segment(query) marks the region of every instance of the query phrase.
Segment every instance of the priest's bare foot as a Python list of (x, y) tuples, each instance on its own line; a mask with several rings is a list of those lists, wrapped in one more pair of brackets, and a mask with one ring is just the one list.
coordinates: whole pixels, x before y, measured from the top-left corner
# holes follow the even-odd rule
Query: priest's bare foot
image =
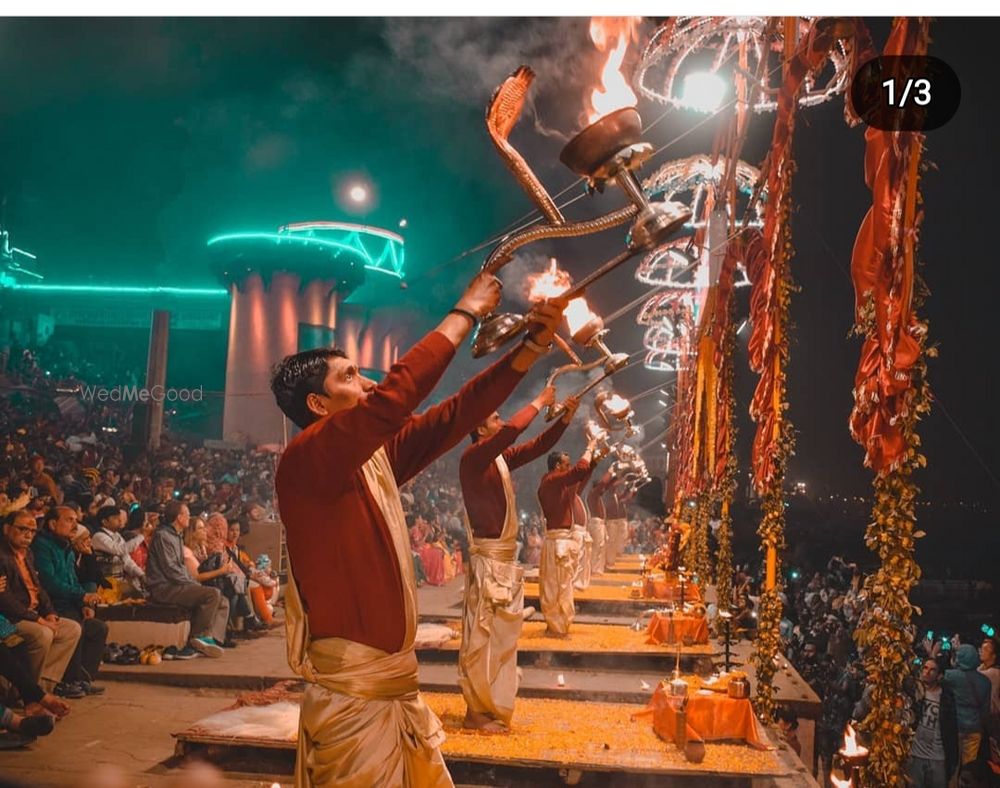
[(505, 733), (509, 731), (508, 727), (503, 723), (485, 714), (467, 710), (466, 716), (463, 722), (463, 727), (489, 733)]

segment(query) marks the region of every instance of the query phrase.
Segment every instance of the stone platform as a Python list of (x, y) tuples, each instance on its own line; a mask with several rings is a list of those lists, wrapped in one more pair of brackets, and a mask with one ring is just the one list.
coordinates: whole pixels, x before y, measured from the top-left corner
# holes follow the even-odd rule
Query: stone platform
[[(510, 735), (492, 735), (463, 730), (464, 701), (458, 693), (426, 693), (426, 701), (443, 722), (448, 737), (441, 749), (453, 775), (460, 782), (496, 785), (554, 785), (567, 780), (580, 780), (580, 784), (625, 786), (668, 783), (680, 786), (816, 786), (801, 765), (785, 748), (757, 751), (741, 743), (707, 743), (705, 759), (699, 764), (689, 763), (675, 746), (657, 738), (647, 718), (633, 718), (645, 705), (569, 701), (552, 699), (519, 699)], [(219, 735), (219, 731), (207, 732), (219, 718), (209, 717), (175, 733), (178, 755), (199, 754), (212, 747), (216, 758), (250, 747), (272, 751), (278, 763), (282, 753), (294, 751), (297, 726), (290, 715), (268, 735), (245, 737)]]

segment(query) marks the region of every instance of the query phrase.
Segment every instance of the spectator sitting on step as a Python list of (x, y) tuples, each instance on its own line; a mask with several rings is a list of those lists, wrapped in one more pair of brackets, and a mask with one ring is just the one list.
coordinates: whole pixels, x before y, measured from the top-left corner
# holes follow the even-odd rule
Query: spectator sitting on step
[[(252, 558), (238, 543), (241, 536), (241, 526), (238, 521), (228, 522), (222, 514), (213, 515), (212, 518), (218, 518), (222, 523), (226, 523), (226, 540), (224, 546), (226, 553), (230, 558), (236, 585), (241, 595), (234, 620), (235, 628), (247, 632), (257, 632), (268, 628), (254, 613), (252, 600), (250, 594), (250, 584), (254, 571), (254, 564)], [(243, 617), (241, 622), (238, 617)]]
[[(184, 534), (184, 551), (185, 565), (189, 573), (199, 583), (219, 589), (229, 603), (230, 617), (236, 596), (231, 579), (233, 568), (227, 556), (217, 550), (211, 551), (207, 547), (210, 535), (204, 519), (198, 517), (192, 518)], [(232, 640), (228, 635), (223, 643), (224, 647), (234, 647)]]
[(191, 519), (188, 506), (178, 501), (171, 501), (166, 505), (162, 524), (155, 531), (150, 545), (146, 571), (146, 583), (151, 599), (156, 603), (179, 606), (188, 610), (191, 616), (191, 635), (188, 647), (181, 650), (182, 658), (190, 658), (189, 648), (211, 657), (222, 657), (229, 611), (228, 602), (218, 589), (202, 585), (193, 579), (185, 566), (183, 534)]
[(77, 529), (76, 512), (70, 507), (59, 506), (51, 509), (45, 516), (43, 525), (31, 546), (41, 582), (59, 616), (76, 622), (80, 625), (82, 634), (65, 672), (62, 685), (55, 688), (56, 694), (67, 695), (67, 687), (78, 687), (85, 695), (103, 694), (104, 689), (91, 683), (98, 672), (107, 639), (108, 625), (96, 618), (94, 609), (100, 598), (95, 592), (89, 592), (82, 586), (76, 573), (76, 555), (70, 543)]
[[(50, 693), (45, 692), (32, 677), (25, 641), (12, 623), (0, 614), (0, 677), (6, 679), (17, 692), (25, 707), (25, 713), (30, 716), (50, 714), (62, 719), (70, 710), (70, 706), (65, 701)], [(0, 593), (6, 589), (6, 578), (0, 575)]]
[(129, 541), (125, 540), (121, 533), (126, 521), (126, 514), (115, 506), (106, 505), (97, 512), (96, 519), (99, 527), (93, 532), (92, 541), (94, 553), (102, 572), (119, 592), (119, 599), (142, 597), (141, 585), (145, 578), (145, 573), (130, 556), (132, 552), (142, 539), (140, 534)]
[(71, 538), (71, 544), (76, 555), (76, 572), (78, 580), (87, 592), (97, 592), (100, 597), (101, 589), (111, 589), (111, 583), (106, 579), (101, 570), (93, 551), (91, 531), (78, 522), (77, 527)]
[(0, 546), (0, 576), (5, 577), (6, 587), (0, 594), (0, 613), (12, 623), (24, 639), (33, 678), (46, 692), (52, 692), (61, 681), (81, 636), (81, 627), (76, 621), (59, 617), (38, 576), (30, 547), (38, 530), (35, 518), (23, 510), (7, 515), (3, 529), (4, 537)]
[[(141, 541), (137, 542), (131, 554), (132, 560), (145, 572), (148, 557), (149, 547), (154, 533), (158, 524), (159, 513), (154, 511), (144, 512), (141, 508), (138, 511), (141, 515), (139, 533), (142, 537)], [(135, 510), (131, 516), (135, 517)]]

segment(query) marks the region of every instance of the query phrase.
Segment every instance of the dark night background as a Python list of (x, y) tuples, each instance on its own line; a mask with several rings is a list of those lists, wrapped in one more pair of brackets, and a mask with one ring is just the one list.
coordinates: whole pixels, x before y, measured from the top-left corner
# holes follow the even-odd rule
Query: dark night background
[[(38, 254), (38, 268), (51, 283), (212, 285), (204, 243), (218, 232), (272, 229), (291, 220), (351, 218), (394, 229), (406, 217), (408, 297), (429, 308), (426, 328), (449, 306), (483, 259), (484, 251), (449, 262), (527, 213), (531, 207), (492, 149), (481, 119), (492, 89), (522, 61), (536, 68), (535, 118), (524, 118), (512, 138), (554, 194), (574, 178), (556, 159), (598, 71), (598, 56), (587, 37), (587, 19), (60, 20), (0, 21), (0, 188), (8, 199), (6, 220), (16, 244)], [(918, 480), (931, 507), (920, 523), (931, 535), (926, 541), (980, 555), (997, 532), (998, 466), (996, 267), (994, 188), (998, 177), (996, 76), (991, 66), (1000, 25), (996, 19), (935, 19), (930, 53), (950, 63), (962, 82), (962, 103), (951, 123), (927, 135), (927, 160), (935, 165), (922, 182), (925, 211), (920, 254), (931, 295), (923, 309), (941, 356), (930, 364), (930, 380), (938, 401), (921, 431), (929, 464)], [(842, 98), (801, 112), (797, 123), (793, 271), (801, 290), (793, 300), (794, 339), (789, 394), (798, 443), (788, 482), (807, 481), (810, 497), (869, 495), (870, 475), (846, 428), (859, 343), (847, 337), (853, 321), (853, 292), (848, 273), (854, 236), (871, 199), (863, 181), (863, 130), (844, 124)], [(577, 277), (614, 253), (621, 235), (544, 249), (506, 270), (508, 296), (518, 273), (554, 253)], [(815, 502), (799, 522), (825, 521), (832, 550), (842, 541), (858, 548), (867, 505), (847, 516)], [(347, 215), (337, 201), (337, 186), (352, 173), (365, 173), (378, 187), (378, 205), (364, 217)], [(643, 292), (626, 266), (592, 292), (597, 311), (607, 314)], [(710, 122), (658, 156), (651, 165), (710, 149), (716, 124)], [(657, 149), (703, 118), (671, 110), (646, 136)], [(747, 369), (744, 343), (737, 361), (743, 460), (748, 454), (751, 426), (744, 410), (755, 381)], [(756, 116), (743, 158), (758, 166), (767, 148), (773, 115)], [(615, 377), (617, 390), (633, 395), (667, 378), (638, 365)], [(641, 346), (641, 332), (630, 316), (615, 323), (608, 338), (613, 350), (633, 352)], [(572, 217), (595, 216), (622, 198), (609, 194), (578, 201), (567, 211)], [(442, 391), (482, 364), (462, 353)], [(889, 29), (888, 19), (868, 20), (879, 49)], [(653, 396), (636, 407), (644, 422), (659, 408)], [(663, 107), (639, 103), (646, 124), (663, 114)], [(921, 548), (928, 560), (938, 548)]]

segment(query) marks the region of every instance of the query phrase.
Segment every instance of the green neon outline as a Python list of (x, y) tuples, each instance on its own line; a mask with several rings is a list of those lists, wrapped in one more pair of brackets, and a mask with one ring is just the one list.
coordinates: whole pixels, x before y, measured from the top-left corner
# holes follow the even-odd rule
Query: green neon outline
[(293, 232), (279, 233), (258, 233), (241, 233), (227, 234), (214, 237), (207, 242), (208, 246), (227, 241), (252, 240), (269, 240), (279, 244), (286, 241), (292, 241), (307, 245), (312, 244), (350, 252), (360, 256), (364, 261), (364, 267), (368, 270), (374, 271), (403, 279), (400, 265), (398, 270), (393, 265), (393, 270), (379, 267), (379, 263), (384, 259), (385, 252), (377, 263), (364, 247), (357, 232), (351, 233), (348, 237), (349, 241), (353, 239), (357, 241), (356, 245), (346, 242), (335, 241), (309, 236), (300, 235)]
[(68, 285), (46, 284), (12, 284), (10, 289), (21, 290), (55, 292), (91, 292), (141, 294), (166, 294), (188, 296), (229, 296), (229, 291), (224, 289), (206, 288), (187, 288), (163, 286), (123, 286), (101, 285)]

